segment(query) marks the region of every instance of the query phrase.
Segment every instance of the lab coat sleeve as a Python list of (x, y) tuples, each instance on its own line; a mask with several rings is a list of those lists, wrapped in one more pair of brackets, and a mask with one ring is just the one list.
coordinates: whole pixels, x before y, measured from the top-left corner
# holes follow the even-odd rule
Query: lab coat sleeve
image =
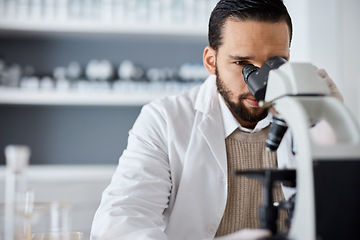
[(164, 212), (168, 205), (171, 189), (171, 180), (167, 149), (167, 136), (165, 116), (153, 104), (144, 106), (129, 135), (128, 145), (122, 156), (120, 157), (118, 166), (113, 176), (110, 184), (103, 193), (101, 203), (95, 215), (92, 227), (91, 236), (92, 240), (99, 239), (103, 240), (110, 239), (119, 239), (123, 240), (130, 239), (154, 239), (159, 240), (167, 238), (163, 231), (165, 227)]

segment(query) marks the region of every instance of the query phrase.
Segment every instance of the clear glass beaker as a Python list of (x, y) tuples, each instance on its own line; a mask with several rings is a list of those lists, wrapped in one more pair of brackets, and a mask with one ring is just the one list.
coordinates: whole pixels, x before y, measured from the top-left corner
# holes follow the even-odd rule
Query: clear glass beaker
[(84, 240), (84, 234), (79, 232), (70, 232), (71, 224), (70, 219), (71, 207), (70, 203), (58, 201), (53, 202), (36, 202), (34, 205), (33, 213), (30, 219), (31, 223), (31, 240)]
[(31, 224), (31, 233), (64, 233), (69, 232), (70, 228), (70, 204), (63, 202), (59, 202), (56, 201), (52, 202), (35, 202), (34, 205), (33, 210), (31, 215), (27, 217)]
[(73, 240), (84, 240), (84, 234), (81, 232), (69, 232), (71, 233), (66, 233), (62, 234), (58, 233), (37, 233), (33, 234), (31, 240), (62, 240), (66, 239)]
[[(32, 211), (16, 213), (18, 217), (18, 219), (22, 219), (25, 233), (23, 240), (84, 240), (84, 234), (79, 232), (71, 232), (70, 229), (71, 224), (70, 221), (70, 213), (71, 207), (69, 203), (58, 201), (51, 202), (36, 202), (33, 204)], [(4, 232), (4, 204), (0, 204), (1, 209), (0, 212), (0, 223), (2, 228), (0, 228), (0, 234), (1, 232), (0, 240), (2, 240), (2, 236)]]

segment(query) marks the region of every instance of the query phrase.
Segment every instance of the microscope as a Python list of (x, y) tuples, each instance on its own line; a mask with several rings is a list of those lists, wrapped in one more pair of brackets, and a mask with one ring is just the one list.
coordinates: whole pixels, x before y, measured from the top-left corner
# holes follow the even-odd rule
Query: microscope
[[(273, 235), (266, 240), (327, 240), (360, 239), (360, 227), (358, 226), (360, 213), (360, 134), (358, 125), (342, 103), (333, 97), (329, 96), (330, 91), (325, 81), (320, 78), (311, 64), (305, 63), (293, 63), (287, 62), (281, 57), (272, 57), (260, 68), (250, 64), (243, 67), (244, 80), (248, 85), (249, 89), (262, 107), (269, 108), (273, 118), (266, 145), (270, 151), (276, 151), (286, 131), (290, 131), (296, 165), (295, 169), (267, 169), (240, 171), (235, 171), (235, 175), (261, 179), (263, 185), (264, 197), (263, 205), (259, 209), (261, 228), (269, 229)], [(296, 189), (296, 194), (284, 202), (274, 205), (272, 195), (272, 187), (278, 182)], [(310, 133), (309, 129), (317, 127), (322, 122), (326, 122), (335, 137), (331, 143), (322, 143), (314, 140)], [(277, 219), (279, 207), (288, 210), (289, 216), (289, 231), (285, 233), (277, 232)]]

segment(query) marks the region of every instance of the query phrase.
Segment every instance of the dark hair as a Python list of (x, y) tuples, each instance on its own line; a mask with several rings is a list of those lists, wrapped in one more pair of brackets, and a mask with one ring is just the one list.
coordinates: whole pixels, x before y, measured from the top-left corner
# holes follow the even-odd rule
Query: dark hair
[(292, 37), (292, 23), (291, 18), (282, 0), (220, 0), (215, 7), (211, 14), (209, 22), (208, 35), (209, 44), (216, 52), (222, 43), (222, 34), (226, 19), (233, 17), (243, 21), (249, 20), (271, 22), (275, 23), (285, 21), (289, 28), (290, 40), (290, 44)]

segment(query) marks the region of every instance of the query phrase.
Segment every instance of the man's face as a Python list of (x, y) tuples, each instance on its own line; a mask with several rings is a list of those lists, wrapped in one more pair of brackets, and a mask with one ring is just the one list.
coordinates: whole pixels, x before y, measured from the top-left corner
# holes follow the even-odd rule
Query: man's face
[(250, 128), (254, 128), (257, 122), (264, 118), (267, 114), (267, 111), (259, 107), (258, 103), (250, 92), (246, 84), (243, 79), (242, 69), (244, 65), (251, 64), (260, 67), (271, 57), (278, 56), (289, 59), (289, 30), (286, 22), (272, 23), (266, 22), (244, 21), (240, 21), (232, 19), (228, 19), (225, 23), (223, 31), (223, 35), (222, 44), (219, 48), (214, 57), (215, 73), (217, 76), (217, 86), (219, 91), (230, 109), (242, 126)]

